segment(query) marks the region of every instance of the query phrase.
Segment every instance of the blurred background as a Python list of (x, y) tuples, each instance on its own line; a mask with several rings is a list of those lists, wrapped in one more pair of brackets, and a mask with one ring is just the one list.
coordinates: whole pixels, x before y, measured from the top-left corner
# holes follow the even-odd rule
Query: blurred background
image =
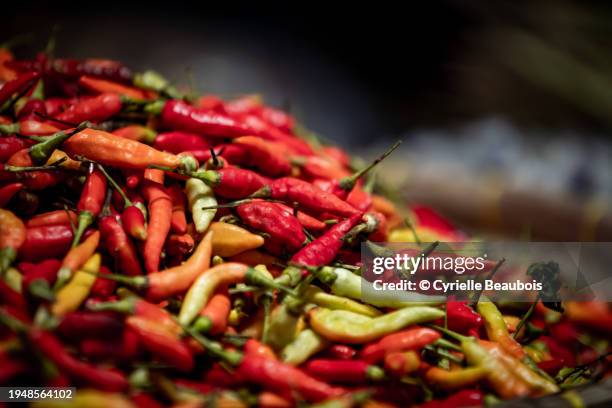
[(2, 6), (5, 18), (0, 26), (0, 40), (32, 32), (33, 40), (15, 49), (19, 56), (29, 56), (44, 47), (54, 27), (58, 27), (56, 56), (113, 58), (124, 61), (135, 70), (156, 69), (176, 83), (187, 85), (202, 93), (215, 93), (228, 98), (248, 93), (261, 93), (269, 103), (288, 109), (309, 129), (365, 158), (372, 157), (398, 138), (405, 140), (400, 152), (383, 164), (376, 174), (408, 202), (432, 205), (467, 228), (529, 239), (567, 240), (612, 240), (612, 23), (612, 7), (604, 2), (544, 1), (533, 2), (444, 0), (433, 2), (414, 2), (402, 8), (364, 6), (332, 11), (331, 6), (245, 3), (217, 4), (170, 2), (159, 4), (16, 2)]

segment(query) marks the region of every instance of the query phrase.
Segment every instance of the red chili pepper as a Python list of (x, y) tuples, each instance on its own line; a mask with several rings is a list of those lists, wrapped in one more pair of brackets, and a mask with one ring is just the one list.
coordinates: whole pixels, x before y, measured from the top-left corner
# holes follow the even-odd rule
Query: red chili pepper
[(246, 342), (244, 346), (243, 352), (246, 357), (258, 357), (270, 359), (275, 360), (279, 360), (273, 350), (269, 346), (258, 341), (250, 337)]
[(24, 186), (22, 183), (12, 183), (7, 185), (0, 188), (0, 207), (4, 207), (18, 191), (22, 190)]
[(47, 259), (37, 264), (25, 263), (21, 263), (18, 265), (18, 269), (23, 272), (22, 287), (32, 294), (37, 295), (49, 293), (51, 288), (55, 282), (57, 277), (58, 271), (61, 265), (60, 261), (56, 259)]
[(213, 110), (218, 111), (222, 113), (226, 113), (223, 100), (219, 97), (215, 95), (201, 95), (195, 103), (195, 106), (200, 109)]
[(417, 406), (420, 408), (467, 408), (479, 407), (483, 405), (484, 395), (480, 390), (462, 390), (443, 400), (433, 400)]
[(357, 352), (355, 349), (347, 345), (341, 344), (334, 344), (325, 351), (325, 356), (337, 360), (351, 360), (356, 356)]
[(89, 359), (106, 361), (111, 360), (129, 361), (138, 356), (141, 347), (138, 336), (131, 328), (125, 327), (120, 333), (119, 337), (115, 331), (113, 339), (86, 338), (82, 340), (79, 345), (79, 351)]
[(176, 154), (183, 152), (199, 150), (208, 151), (210, 145), (206, 139), (201, 135), (179, 131), (173, 131), (157, 134), (153, 143), (153, 147), (159, 150), (165, 151)]
[(291, 135), (286, 133), (275, 127), (270, 125), (256, 115), (248, 114), (239, 118), (247, 127), (250, 131), (244, 134), (248, 134), (258, 136), (266, 140), (277, 142), (283, 144), (295, 154), (308, 156), (314, 154), (314, 152), (308, 143)]
[(186, 198), (184, 193), (180, 186), (176, 184), (172, 184), (166, 189), (171, 199), (172, 203), (171, 230), (172, 231), (177, 234), (185, 234), (187, 230), (187, 222), (185, 212), (185, 204)]
[(149, 393), (141, 391), (136, 391), (130, 395), (130, 398), (137, 408), (164, 408), (164, 405), (159, 402), (152, 396)]
[[(338, 180), (351, 175), (350, 173), (346, 168), (330, 158), (319, 156), (313, 156), (315, 155), (293, 160), (300, 166), (301, 173), (307, 178), (317, 180), (326, 180), (331, 183), (331, 180)], [(330, 187), (325, 191), (329, 191), (333, 190), (331, 184)]]
[(372, 205), (372, 198), (371, 193), (366, 192), (358, 183), (350, 192), (346, 198), (346, 201), (357, 209), (361, 211), (365, 211), (369, 210)]
[(117, 371), (100, 368), (78, 360), (73, 357), (65, 350), (63, 345), (52, 333), (42, 330), (36, 328), (32, 328), (29, 333), (29, 338), (37, 349), (47, 358), (74, 380), (109, 392), (118, 392), (128, 390), (129, 384), (124, 375)]
[(237, 369), (238, 375), (247, 381), (256, 384), (284, 395), (295, 395), (308, 401), (320, 401), (340, 396), (344, 393), (343, 389), (331, 386), (312, 377), (297, 368), (273, 359), (249, 355), (244, 357)]
[(94, 338), (103, 337), (114, 337), (118, 333), (122, 331), (123, 326), (121, 321), (117, 317), (107, 313), (100, 313), (85, 311), (76, 311), (67, 313), (63, 316), (56, 330), (63, 337), (72, 341), (78, 339), (90, 337)]
[(15, 136), (4, 136), (0, 138), (0, 162), (5, 162), (12, 156), (17, 152), (30, 146), (33, 145), (33, 142), (27, 139)]
[(8, 384), (10, 380), (16, 377), (25, 373), (30, 369), (27, 363), (10, 357), (0, 356), (0, 384)]
[[(14, 176), (30, 190), (34, 190), (36, 191), (45, 189), (55, 185), (64, 179), (64, 174), (56, 171), (22, 171), (14, 174)], [(30, 154), (30, 148), (23, 149), (15, 153), (8, 159), (7, 164), (11, 166), (27, 168), (35, 165)]]
[(61, 130), (50, 124), (31, 119), (27, 119), (19, 122), (19, 133), (26, 136), (42, 136), (51, 135), (56, 133)]
[(295, 124), (295, 119), (283, 111), (267, 106), (262, 106), (260, 112), (260, 116), (263, 120), (272, 125), (286, 132), (291, 132)]
[(151, 144), (156, 140), (157, 134), (155, 131), (148, 127), (140, 125), (129, 125), (124, 127), (119, 128), (113, 131), (112, 134), (128, 139), (137, 141), (142, 143)]
[(40, 74), (36, 72), (28, 72), (30, 73), (25, 73), (10, 81), (5, 83), (0, 89), (0, 105), (2, 105), (13, 97), (14, 94), (19, 94), (23, 92), (29, 88), (29, 87), (33, 86), (40, 76)]
[(342, 216), (351, 216), (360, 213), (355, 208), (333, 194), (327, 193), (314, 186), (306, 181), (290, 177), (286, 177), (273, 180), (270, 184), (250, 195), (253, 197), (268, 197), (290, 203), (298, 203), (300, 207), (310, 212), (320, 213), (327, 212)]
[(473, 330), (478, 331), (483, 323), (482, 317), (464, 302), (452, 301), (447, 301), (446, 306), (447, 320), (448, 328), (462, 334), (468, 334)]
[(64, 111), (66, 107), (70, 105), (71, 101), (67, 98), (51, 97), (45, 99), (45, 103), (47, 115), (54, 117)]
[(142, 275), (142, 270), (138, 258), (135, 246), (126, 234), (123, 228), (115, 215), (106, 215), (100, 219), (98, 226), (107, 250), (110, 255), (114, 257), (117, 264), (118, 269), (129, 276), (137, 276)]
[(145, 270), (150, 273), (159, 270), (159, 265), (163, 246), (171, 227), (172, 209), (172, 201), (164, 186), (147, 180), (143, 186), (143, 194), (148, 204), (149, 222), (147, 232), (147, 238), (145, 242), (143, 252), (144, 256)]
[(104, 266), (101, 266), (100, 273), (90, 290), (90, 297), (96, 299), (106, 299), (111, 296), (112, 296), (116, 288), (117, 284), (114, 280), (104, 278), (103, 275), (106, 274), (111, 273), (109, 269)]
[(292, 214), (296, 213), (296, 217), (301, 225), (308, 231), (321, 231), (327, 228), (327, 225), (323, 222), (301, 211), (296, 211), (288, 206), (282, 203), (273, 203), (277, 206), (284, 212)]
[[(71, 105), (64, 111), (56, 116), (55, 118), (63, 122), (70, 123), (76, 125), (82, 122), (87, 121), (96, 123), (107, 119), (117, 114), (121, 111), (122, 105), (121, 99), (119, 95), (112, 93), (105, 93), (98, 96), (84, 99), (83, 99)], [(65, 128), (70, 126), (59, 123), (59, 126)]]
[(46, 108), (43, 100), (37, 99), (30, 99), (19, 111), (17, 114), (17, 119), (20, 121), (31, 119), (36, 119), (42, 115), (43, 117), (47, 115)]
[(191, 253), (195, 245), (195, 242), (193, 238), (190, 234), (187, 233), (182, 235), (172, 234), (167, 237), (164, 247), (168, 256), (183, 258), (190, 253)]
[(121, 82), (130, 82), (132, 78), (132, 73), (130, 69), (118, 61), (103, 59), (87, 59), (83, 60), (69, 59), (58, 59), (53, 60), (51, 64), (52, 69), (57, 73), (71, 77), (78, 77), (84, 75), (88, 75)]
[(244, 147), (248, 158), (248, 163), (237, 163), (240, 164), (245, 164), (255, 168), (266, 176), (275, 177), (284, 176), (290, 174), (292, 169), (290, 161), (288, 157), (289, 151), (283, 144), (265, 140), (255, 136), (243, 136), (233, 140), (233, 143)]
[(383, 379), (385, 375), (384, 370), (377, 366), (368, 364), (367, 362), (358, 360), (339, 360), (311, 359), (304, 364), (304, 369), (310, 374), (315, 377), (328, 382), (335, 382), (357, 384), (361, 384), (370, 381), (377, 381)]
[(425, 346), (432, 343), (440, 338), (441, 334), (433, 329), (417, 327), (397, 332), (386, 336), (374, 343), (372, 343), (363, 348), (360, 355), (363, 360), (369, 363), (374, 363), (383, 359), (385, 354), (389, 352), (415, 350), (419, 350)]
[(299, 265), (316, 267), (328, 264), (333, 261), (343, 244), (343, 238), (362, 218), (361, 214), (356, 214), (332, 226), (329, 230), (296, 253), (293, 256), (290, 260), (290, 263)]
[(3, 304), (10, 305), (18, 309), (25, 310), (26, 306), (26, 302), (22, 295), (7, 285), (3, 279), (0, 279), (0, 300)]
[(336, 146), (324, 146), (322, 149), (323, 153), (327, 156), (341, 165), (341, 166), (346, 168), (350, 166), (351, 161), (349, 155), (342, 149)]
[(36, 215), (25, 222), (26, 227), (30, 228), (44, 226), (77, 223), (77, 216), (73, 211), (69, 210), (56, 210)]
[(127, 325), (138, 334), (140, 341), (149, 352), (164, 362), (172, 365), (179, 370), (184, 372), (188, 372), (192, 370), (194, 366), (193, 354), (187, 345), (181, 341), (180, 337), (168, 331), (162, 326), (155, 321), (136, 316), (131, 316), (126, 319)]
[(48, 225), (26, 228), (26, 239), (19, 251), (19, 258), (26, 261), (34, 262), (50, 258), (62, 258), (70, 248), (71, 243), (73, 239), (73, 234), (69, 224), (60, 224), (56, 225)]
[(101, 213), (104, 203), (106, 195), (107, 184), (105, 175), (92, 164), (90, 167), (80, 198), (77, 204), (78, 216), (77, 228), (72, 245), (74, 247), (79, 244), (82, 235), (87, 227), (91, 225), (96, 217)]
[(268, 179), (252, 171), (235, 167), (221, 168), (223, 169), (213, 170), (198, 171), (190, 175), (202, 180), (213, 188), (216, 194), (228, 198), (244, 198), (257, 191), (270, 182)]
[(216, 145), (213, 149), (197, 150), (188, 150), (199, 162), (203, 163), (213, 159), (212, 151), (218, 159), (224, 158), (225, 162), (240, 164), (238, 163), (244, 163), (248, 160), (248, 155), (244, 147), (236, 144), (222, 144)]
[(162, 124), (166, 127), (183, 131), (195, 133), (213, 137), (236, 137), (250, 134), (251, 132), (249, 128), (228, 116), (212, 111), (200, 109), (194, 107), (180, 100), (169, 100), (165, 104), (161, 114)]
[(260, 231), (267, 233), (269, 237), (266, 241), (266, 248), (275, 254), (279, 254), (285, 251), (292, 253), (300, 249), (306, 241), (306, 237), (298, 220), (293, 214), (285, 212), (274, 203), (265, 202), (265, 201), (256, 200), (241, 205), (237, 207), (237, 213), (245, 224)]

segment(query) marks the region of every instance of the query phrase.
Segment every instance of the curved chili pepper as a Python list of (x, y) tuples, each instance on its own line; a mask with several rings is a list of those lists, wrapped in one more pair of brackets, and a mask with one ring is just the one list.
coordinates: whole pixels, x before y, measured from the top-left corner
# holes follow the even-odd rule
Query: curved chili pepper
[(12, 263), (17, 257), (18, 251), (26, 244), (28, 244), (26, 228), (21, 219), (10, 211), (0, 208), (0, 272), (3, 273)]
[(385, 378), (385, 374), (384, 370), (377, 366), (369, 364), (363, 361), (355, 360), (337, 360), (311, 359), (304, 366), (305, 371), (315, 377), (328, 382), (334, 382), (358, 384), (366, 383), (369, 381), (379, 381)]
[(161, 256), (161, 251), (171, 227), (172, 209), (172, 203), (171, 198), (167, 191), (162, 185), (148, 181), (143, 185), (143, 194), (148, 204), (149, 221), (147, 231), (147, 238), (144, 245), (144, 256), (145, 270), (150, 273), (159, 270), (159, 264)]
[(35, 164), (30, 154), (30, 149), (26, 148), (14, 153), (7, 162), (7, 166), (4, 167), (5, 169), (15, 173), (17, 179), (23, 183), (29, 190), (42, 190), (53, 186), (62, 181), (64, 175), (52, 169), (44, 171), (32, 170), (31, 169)]
[(26, 227), (30, 228), (42, 226), (65, 224), (76, 223), (77, 219), (76, 215), (73, 211), (69, 210), (56, 210), (36, 215), (25, 222)]
[(23, 189), (23, 183), (11, 183), (0, 188), (0, 207), (4, 207), (11, 199), (16, 193)]
[(213, 222), (209, 227), (209, 231), (213, 232), (212, 247), (213, 245), (213, 254), (223, 257), (233, 256), (245, 251), (254, 249), (262, 246), (265, 241), (263, 237), (254, 234), (239, 226), (223, 222)]
[(355, 208), (333, 194), (324, 192), (310, 183), (299, 179), (288, 177), (276, 179), (269, 184), (252, 194), (251, 197), (263, 198), (267, 197), (283, 201), (287, 203), (298, 203), (303, 209), (317, 213), (327, 212), (342, 216), (350, 216), (360, 213)]
[(478, 311), (484, 320), (485, 329), (490, 340), (497, 342), (509, 353), (519, 359), (523, 359), (526, 355), (526, 353), (521, 346), (509, 333), (505, 322), (501, 313), (493, 302), (487, 301), (483, 299), (476, 306)]
[(246, 265), (237, 263), (224, 263), (214, 267), (203, 273), (194, 281), (186, 295), (180, 310), (178, 319), (181, 324), (186, 325), (190, 323), (201, 311), (208, 303), (215, 290), (220, 286), (244, 282), (270, 289), (288, 290), (282, 285), (278, 284), (261, 272)]
[(51, 286), (55, 283), (59, 269), (61, 265), (61, 261), (54, 259), (47, 259), (37, 264), (21, 263), (18, 265), (18, 269), (25, 273), (23, 274), (22, 287), (33, 295), (48, 300), (53, 300), (51, 294), (52, 296)]
[(290, 214), (295, 215), (299, 222), (306, 230), (314, 232), (323, 230), (327, 228), (327, 225), (323, 222), (301, 211), (296, 211), (288, 206), (282, 203), (273, 203), (283, 211)]
[(332, 191), (333, 187), (331, 183), (332, 180), (338, 180), (350, 176), (350, 172), (346, 168), (346, 167), (327, 157), (313, 155), (308, 157), (293, 158), (292, 161), (299, 166), (301, 172), (305, 178), (316, 180), (327, 181), (330, 187), (325, 189), (327, 191)]
[(155, 138), (153, 143), (153, 147), (159, 150), (166, 151), (175, 154), (187, 151), (192, 151), (197, 150), (208, 151), (210, 145), (205, 138), (197, 134), (178, 131), (173, 131), (171, 132), (166, 132), (158, 134)]
[(436, 387), (446, 390), (451, 390), (469, 387), (475, 385), (489, 374), (488, 367), (476, 366), (462, 369), (452, 370), (449, 371), (439, 367), (431, 367), (425, 372), (424, 376), (427, 383)]
[(282, 359), (285, 363), (297, 366), (307, 361), (310, 357), (323, 350), (330, 344), (327, 340), (310, 329), (305, 329), (300, 331), (291, 342), (285, 345), (280, 354)]
[(370, 363), (374, 363), (382, 360), (387, 353), (414, 350), (419, 350), (429, 344), (433, 343), (441, 337), (440, 333), (432, 329), (419, 327), (410, 329), (387, 335), (375, 343), (370, 344), (363, 348), (360, 354), (361, 359)]
[(146, 291), (146, 298), (152, 301), (160, 301), (172, 296), (185, 292), (190, 286), (200, 273), (201, 273), (209, 268), (212, 250), (212, 238), (213, 234), (209, 232), (198, 245), (190, 258), (181, 265), (161, 271), (150, 273), (146, 276), (128, 277), (120, 275), (105, 275), (107, 278), (122, 282)]
[(145, 169), (152, 165), (164, 166), (173, 169), (180, 168), (186, 171), (193, 171), (197, 166), (195, 159), (189, 156), (180, 156), (158, 151), (147, 145), (133, 140), (127, 139), (105, 132), (87, 128), (69, 138), (63, 145), (64, 151), (72, 158), (84, 157), (93, 161), (106, 165), (114, 166), (131, 169)]
[(415, 307), (400, 309), (384, 315), (373, 318), (344, 310), (332, 310), (319, 307), (309, 312), (311, 326), (317, 333), (330, 340), (354, 344), (365, 343), (379, 338), (410, 325), (435, 320), (443, 316), (444, 312), (436, 308), (425, 306), (415, 306)]
[(165, 103), (160, 115), (162, 123), (166, 127), (184, 131), (191, 132), (213, 137), (236, 137), (250, 134), (252, 132), (248, 127), (225, 115), (211, 111), (199, 109), (188, 104), (180, 100), (170, 100)]
[(260, 137), (264, 139), (284, 144), (288, 148), (295, 154), (302, 155), (313, 155), (314, 151), (308, 143), (289, 134), (267, 123), (256, 115), (250, 114), (240, 116), (241, 122), (245, 124), (250, 131), (244, 135), (252, 134)]
[(223, 333), (227, 327), (227, 321), (229, 313), (231, 309), (231, 301), (226, 291), (220, 291), (212, 296), (209, 302), (202, 310), (193, 325), (195, 330), (213, 335)]
[(128, 139), (136, 141), (147, 144), (152, 144), (157, 137), (157, 133), (151, 128), (140, 125), (129, 125), (115, 130), (111, 133), (113, 134)]
[(19, 133), (26, 136), (41, 136), (52, 135), (60, 131), (58, 128), (50, 124), (44, 122), (40, 122), (36, 120), (27, 119), (19, 122)]
[(29, 119), (33, 119), (42, 116), (42, 117), (47, 116), (46, 107), (43, 101), (39, 99), (29, 99), (17, 113), (17, 120), (22, 121)]
[(98, 96), (84, 99), (72, 104), (65, 110), (54, 118), (61, 122), (56, 122), (62, 127), (70, 127), (64, 124), (62, 122), (76, 124), (86, 121), (97, 123), (105, 120), (121, 112), (122, 104), (120, 96), (114, 93), (104, 93)]
[(100, 214), (105, 201), (107, 185), (106, 179), (103, 173), (91, 164), (89, 170), (80, 198), (77, 204), (78, 216), (77, 228), (72, 245), (74, 247), (78, 245), (85, 229), (91, 225), (96, 217)]
[(113, 295), (117, 286), (115, 281), (108, 279), (104, 278), (104, 274), (111, 273), (109, 269), (101, 265), (100, 272), (91, 288), (90, 293), (90, 297), (94, 299), (106, 299)]
[(285, 212), (274, 203), (265, 202), (265, 201), (256, 200), (238, 206), (236, 210), (243, 222), (249, 226), (270, 235), (265, 244), (267, 249), (274, 253), (278, 254), (284, 251), (294, 252), (300, 249), (306, 241), (306, 237), (303, 232), (301, 224), (293, 214)]

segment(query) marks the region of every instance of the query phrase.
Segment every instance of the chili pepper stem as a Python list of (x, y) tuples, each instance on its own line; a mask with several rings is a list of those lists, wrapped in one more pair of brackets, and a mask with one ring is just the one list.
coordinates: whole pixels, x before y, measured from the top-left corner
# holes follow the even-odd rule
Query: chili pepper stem
[[(486, 280), (490, 280), (494, 276), (504, 263), (505, 262), (505, 258), (501, 258), (495, 266), (491, 271), (487, 277)], [(470, 306), (473, 308), (475, 308), (481, 296), (484, 289), (482, 289), (475, 293), (473, 298), (471, 299)], [(484, 288), (484, 285), (482, 285), (483, 287)]]
[(207, 317), (203, 316), (199, 316), (196, 320), (192, 326), (193, 330), (199, 333), (206, 333), (211, 329), (212, 325), (212, 324), (211, 320)]
[(427, 324), (425, 325), (429, 327), (439, 331), (448, 336), (460, 342), (474, 340), (474, 339), (475, 338), (462, 335), (456, 332), (446, 328), (432, 324)]
[(15, 166), (7, 165), (3, 167), (5, 171), (17, 173), (18, 172), (43, 171), (53, 171), (59, 169), (60, 164), (67, 160), (67, 157), (64, 156), (58, 160), (48, 165), (38, 166)]
[(113, 280), (117, 282), (122, 283), (137, 289), (144, 289), (148, 287), (148, 281), (146, 276), (126, 276), (117, 274), (109, 273), (100, 273), (83, 270), (84, 272), (92, 274), (98, 277), (106, 279)]
[(356, 172), (352, 175), (341, 179), (339, 183), (340, 188), (346, 191), (349, 191), (353, 189), (357, 181), (363, 176), (387, 157), (395, 150), (401, 145), (402, 141), (398, 140), (394, 145), (377, 158), (371, 163), (367, 166), (360, 170)]
[(73, 248), (77, 246), (80, 242), (81, 238), (86, 230), (93, 222), (93, 215), (88, 211), (83, 211), (79, 213), (77, 227), (71, 247)]
[(28, 287), (28, 290), (30, 294), (40, 299), (46, 300), (50, 302), (55, 301), (55, 295), (53, 291), (49, 286), (48, 282), (42, 279), (37, 279), (32, 281)]
[(135, 305), (131, 298), (127, 298), (118, 301), (106, 302), (100, 302), (89, 304), (87, 305), (87, 309), (91, 311), (112, 311), (121, 313), (126, 314), (133, 314)]
[(11, 134), (15, 134), (19, 132), (20, 131), (20, 127), (19, 123), (13, 123), (9, 124), (0, 124), (0, 134), (10, 135)]
[(237, 366), (241, 363), (243, 358), (243, 354), (238, 352), (224, 350), (222, 346), (218, 343), (203, 336), (198, 333), (193, 329), (184, 325), (180, 325), (187, 334), (188, 334), (206, 349), (207, 352), (212, 355), (233, 366)]
[(111, 185), (120, 195), (123, 198), (125, 205), (126, 208), (132, 205), (132, 203), (123, 190), (117, 183), (110, 175), (101, 164), (97, 163), (97, 168), (100, 170), (107, 180)]
[(534, 312), (538, 302), (540, 298), (540, 294), (539, 293), (536, 297), (536, 298), (529, 308), (522, 317), (518, 324), (517, 325), (514, 333), (513, 334), (513, 338), (515, 339), (519, 336), (520, 331), (526, 323), (531, 317)]
[(276, 281), (268, 278), (259, 271), (250, 267), (246, 275), (246, 281), (252, 284), (268, 288), (269, 289), (274, 289), (279, 290), (291, 296), (297, 296), (296, 292), (292, 289), (283, 284)]

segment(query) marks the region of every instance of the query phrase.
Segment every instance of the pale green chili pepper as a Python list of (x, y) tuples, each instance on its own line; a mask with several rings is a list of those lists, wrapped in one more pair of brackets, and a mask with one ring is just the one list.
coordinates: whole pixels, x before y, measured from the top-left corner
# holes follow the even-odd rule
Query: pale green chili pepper
[[(412, 301), (398, 299), (398, 294), (390, 291), (378, 291), (374, 289), (372, 283), (363, 279), (358, 275), (344, 268), (340, 268), (324, 267), (318, 272), (318, 276), (321, 281), (329, 286), (332, 292), (336, 295), (363, 301), (377, 307), (385, 307), (397, 309), (413, 306), (434, 305), (439, 304), (444, 302), (444, 298), (439, 296), (431, 296), (415, 293), (411, 293)], [(375, 293), (366, 300), (362, 296), (362, 287), (369, 286), (368, 292)]]
[(392, 333), (410, 325), (436, 320), (444, 316), (443, 310), (427, 306), (417, 306), (408, 308), (403, 308), (387, 314), (373, 318), (345, 310), (332, 310), (320, 307), (309, 311), (310, 325), (313, 330), (328, 340), (356, 344), (363, 344), (377, 339), (387, 334)]
[(375, 308), (355, 301), (346, 297), (333, 295), (326, 292), (322, 289), (310, 284), (303, 295), (303, 299), (307, 302), (309, 302), (325, 308), (345, 310), (371, 317), (375, 317), (381, 315), (381, 312)]
[[(197, 232), (202, 233), (206, 231), (213, 219), (217, 210), (209, 208), (217, 205), (217, 201), (214, 195), (212, 188), (207, 185), (202, 181), (195, 178), (191, 178), (186, 183), (185, 191), (195, 226)], [(210, 209), (202, 209), (206, 207)]]
[(286, 363), (297, 366), (303, 363), (313, 355), (325, 349), (330, 344), (327, 340), (320, 336), (310, 329), (305, 329), (298, 334), (293, 341), (284, 347), (280, 354), (282, 360)]
[(282, 303), (272, 310), (270, 314), (268, 336), (268, 345), (269, 345), (276, 350), (281, 350), (295, 338), (299, 316), (291, 312), (290, 308), (286, 303)]

